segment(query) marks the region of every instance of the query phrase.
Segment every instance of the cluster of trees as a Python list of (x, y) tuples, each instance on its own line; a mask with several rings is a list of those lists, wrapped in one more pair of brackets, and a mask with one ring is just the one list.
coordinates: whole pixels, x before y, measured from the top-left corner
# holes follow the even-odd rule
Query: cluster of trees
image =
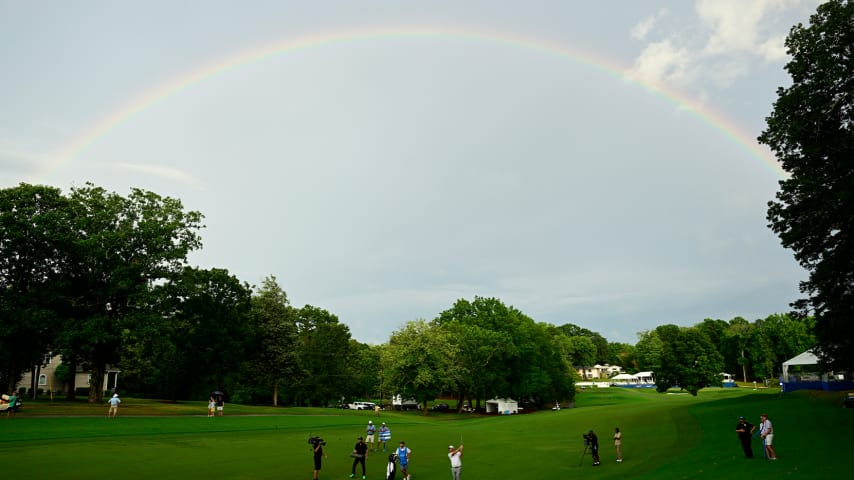
[(694, 395), (702, 388), (721, 384), (720, 372), (734, 373), (744, 381), (774, 379), (781, 373), (782, 362), (815, 346), (814, 319), (810, 318), (803, 319), (784, 314), (776, 314), (751, 323), (739, 316), (729, 321), (708, 319), (691, 327), (681, 327), (674, 325), (665, 325), (639, 333), (639, 340), (635, 346), (624, 345), (619, 355), (628, 362), (629, 371), (649, 370), (655, 372), (657, 390), (662, 391), (677, 385)]
[[(256, 289), (222, 269), (201, 269), (187, 264), (187, 253), (200, 247), (201, 213), (184, 210), (180, 201), (135, 189), (126, 198), (91, 185), (72, 189), (67, 196), (54, 187), (25, 185), (0, 190), (0, 257), (0, 382), (11, 388), (26, 370), (36, 370), (49, 352), (61, 353), (67, 396), (75, 397), (74, 372), (80, 367), (92, 372), (93, 385), (101, 385), (108, 366), (120, 367), (123, 392), (169, 399), (205, 398), (210, 389), (227, 390), (234, 401), (297, 405), (330, 405), (345, 397), (389, 398), (396, 393), (415, 398), (424, 405), (442, 395), (479, 403), (494, 396), (507, 396), (540, 404), (573, 399), (576, 367), (607, 363), (621, 365), (630, 371), (655, 370), (663, 388), (677, 384), (692, 392), (719, 382), (719, 372), (740, 370), (745, 378), (772, 376), (783, 360), (813, 345), (812, 323), (782, 315), (751, 323), (743, 319), (709, 320), (690, 328), (667, 325), (642, 333), (636, 346), (609, 342), (598, 333), (570, 324), (556, 326), (538, 322), (493, 297), (458, 301), (431, 321), (414, 320), (392, 334), (386, 345), (365, 345), (351, 338), (349, 329), (327, 310), (309, 305), (294, 308), (272, 275)], [(103, 390), (91, 387), (89, 401), (101, 401)]]

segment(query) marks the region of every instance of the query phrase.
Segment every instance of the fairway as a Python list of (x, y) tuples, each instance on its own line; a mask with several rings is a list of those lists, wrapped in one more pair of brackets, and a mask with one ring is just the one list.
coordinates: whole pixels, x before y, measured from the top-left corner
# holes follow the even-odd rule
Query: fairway
[[(38, 403), (11, 419), (1, 418), (0, 459), (4, 478), (84, 478), (149, 479), (154, 478), (311, 479), (312, 463), (307, 437), (318, 434), (328, 442), (320, 479), (347, 478), (352, 462), (349, 453), (369, 420), (388, 422), (394, 445), (403, 439), (413, 451), (409, 470), (415, 480), (451, 478), (446, 446), (464, 441), (463, 479), (639, 478), (732, 479), (754, 476), (801, 478), (841, 478), (849, 474), (854, 409), (841, 409), (842, 393), (797, 392), (784, 395), (746, 388), (701, 390), (699, 397), (639, 390), (612, 388), (579, 392), (576, 408), (509, 416), (493, 416), (384, 412), (378, 419), (370, 413), (331, 409), (249, 407), (228, 405), (226, 417), (206, 418), (203, 403), (180, 404), (171, 415), (159, 416), (146, 401), (125, 400), (116, 420), (108, 420), (102, 414), (70, 416), (30, 416), (43, 409)], [(779, 461), (763, 461), (760, 439), (754, 441), (755, 460), (744, 460), (734, 429), (740, 414), (755, 424), (761, 412), (768, 412), (777, 432), (775, 442)], [(602, 466), (592, 468), (589, 454), (582, 459), (584, 446), (581, 434), (592, 429), (599, 435)], [(367, 479), (384, 479), (387, 453), (370, 453)], [(612, 438), (614, 427), (622, 429), (624, 463), (616, 463)], [(98, 405), (84, 410), (93, 413), (107, 410)]]

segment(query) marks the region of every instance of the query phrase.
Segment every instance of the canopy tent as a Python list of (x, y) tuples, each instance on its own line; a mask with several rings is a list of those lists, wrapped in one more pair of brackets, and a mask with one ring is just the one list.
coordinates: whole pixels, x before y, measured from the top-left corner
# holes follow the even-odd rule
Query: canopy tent
[(628, 374), (622, 373), (624, 374), (619, 374), (611, 378), (610, 380), (617, 383), (639, 383), (639, 379), (636, 375)]
[(819, 361), (817, 357), (811, 349), (804, 352), (782, 363), (782, 368), (784, 382), (789, 380), (789, 366), (812, 365), (817, 365)]
[[(782, 371), (781, 386), (782, 390), (787, 392), (802, 389), (809, 389), (839, 391), (850, 390), (854, 389), (854, 382), (846, 379), (845, 372), (831, 372), (823, 371), (819, 365), (819, 360), (814, 350), (808, 350), (782, 363)], [(790, 373), (790, 367), (799, 367), (801, 366), (812, 366), (812, 368), (797, 369)]]

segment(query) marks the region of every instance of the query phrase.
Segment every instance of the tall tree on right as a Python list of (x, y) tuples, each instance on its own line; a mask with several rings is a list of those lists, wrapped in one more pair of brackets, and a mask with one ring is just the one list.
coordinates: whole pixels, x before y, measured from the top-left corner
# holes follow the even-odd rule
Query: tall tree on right
[(780, 182), (781, 189), (770, 203), (767, 216), (770, 228), (781, 238), (783, 246), (792, 249), (798, 262), (809, 272), (809, 278), (799, 286), (807, 297), (792, 304), (802, 316), (814, 314), (820, 355), (826, 365), (835, 370), (854, 370), (854, 117), (854, 3), (850, 0), (831, 0), (819, 6), (807, 27), (801, 24), (793, 26), (785, 42), (792, 60), (785, 66), (792, 79), (792, 85), (777, 89), (778, 97), (764, 130), (758, 140), (770, 147), (791, 177)]

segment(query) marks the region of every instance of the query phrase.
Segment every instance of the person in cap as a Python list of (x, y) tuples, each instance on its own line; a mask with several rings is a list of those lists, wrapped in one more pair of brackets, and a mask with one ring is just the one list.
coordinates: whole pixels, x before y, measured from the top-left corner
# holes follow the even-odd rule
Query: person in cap
[(370, 445), (371, 452), (375, 450), (375, 438), (376, 428), (372, 421), (369, 421), (366, 430), (366, 443)]
[(383, 445), (383, 452), (386, 452), (387, 443), (391, 438), (391, 433), (385, 422), (383, 422), (379, 430), (379, 440)]
[(121, 402), (118, 394), (114, 394), (109, 401), (110, 406), (108, 413), (108, 418), (115, 418), (117, 415), (118, 406)]
[(452, 476), (453, 480), (460, 480), (461, 476), (461, 469), (462, 465), (461, 460), (463, 445), (461, 444), (456, 448), (452, 445), (448, 445), (448, 457), (450, 461), (451, 467)]
[(765, 450), (766, 458), (773, 460), (777, 460), (776, 453), (773, 447), (774, 430), (771, 422), (766, 413), (762, 413), (760, 417), (760, 436), (762, 437)]
[(746, 421), (744, 416), (739, 416), (739, 422), (736, 427), (736, 432), (739, 439), (746, 458), (753, 458), (753, 454), (752, 450), (751, 441), (752, 434), (755, 429), (755, 426)]
[(354, 459), (351, 473), (349, 478), (354, 478), (357, 464), (361, 464), (362, 475), (362, 479), (366, 480), (366, 469), (367, 445), (361, 436), (357, 439), (352, 455)]

